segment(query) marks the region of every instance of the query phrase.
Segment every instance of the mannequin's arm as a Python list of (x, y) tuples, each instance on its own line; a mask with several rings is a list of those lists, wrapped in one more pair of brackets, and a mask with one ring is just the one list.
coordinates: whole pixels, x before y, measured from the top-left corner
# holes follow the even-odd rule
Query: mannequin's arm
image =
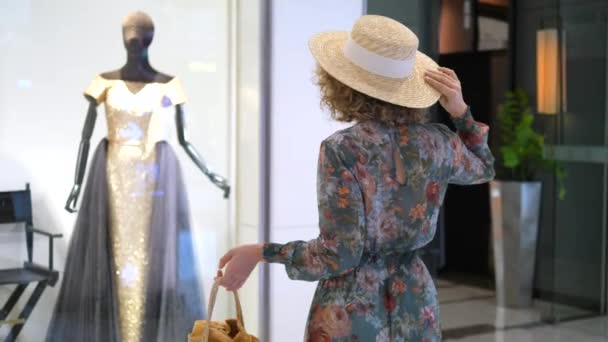
[(81, 140), (79, 148), (75, 173), (74, 184), (65, 205), (65, 209), (69, 212), (72, 213), (76, 212), (76, 205), (80, 192), (86, 169), (90, 144), (90, 139), (92, 135), (96, 121), (97, 115), (97, 104), (95, 100), (91, 98), (87, 98), (89, 101), (89, 105), (85, 123), (83, 128)]
[(178, 138), (180, 144), (184, 149), (190, 158), (196, 165), (209, 179), (215, 185), (224, 191), (224, 198), (228, 198), (230, 193), (230, 187), (226, 179), (210, 171), (203, 159), (194, 147), (188, 140), (185, 124), (184, 113), (181, 105), (176, 105), (176, 122)]

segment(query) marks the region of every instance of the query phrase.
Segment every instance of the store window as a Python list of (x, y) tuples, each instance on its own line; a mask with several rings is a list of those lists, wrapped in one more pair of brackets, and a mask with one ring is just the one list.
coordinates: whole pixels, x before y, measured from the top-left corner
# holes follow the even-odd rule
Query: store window
[[(98, 2), (67, 0), (52, 1), (10, 0), (0, 5), (0, 128), (0, 192), (21, 189), (29, 182), (33, 207), (34, 225), (65, 235), (54, 246), (54, 270), (59, 271), (59, 283), (44, 290), (19, 336), (24, 341), (44, 340), (52, 314), (56, 338), (85, 329), (91, 340), (98, 329), (133, 341), (154, 333), (152, 327), (170, 329), (157, 323), (166, 321), (166, 315), (193, 313), (186, 321), (177, 317), (170, 319), (185, 337), (195, 318), (203, 318), (206, 298), (213, 282), (218, 256), (225, 251), (234, 235), (232, 203), (214, 183), (223, 183), (219, 176), (230, 182), (234, 138), (231, 72), (231, 31), (236, 12), (232, 2), (215, 0), (103, 1)], [(123, 38), (124, 18), (138, 9), (150, 17), (154, 27), (153, 39), (147, 54), (151, 67), (160, 72), (143, 83), (133, 82), (146, 73), (110, 72), (121, 68), (128, 61)], [(27, 245), (21, 225), (0, 225), (0, 268), (21, 268), (27, 255)], [(98, 101), (97, 115), (91, 137), (86, 172), (78, 198), (76, 213), (68, 213), (64, 208), (73, 185), (79, 147), (86, 130), (92, 100)], [(33, 258), (41, 264), (46, 262), (48, 245), (43, 237), (35, 237)], [(33, 284), (25, 292), (7, 319), (17, 315), (33, 292)], [(97, 307), (80, 312), (75, 308), (80, 298)], [(220, 298), (217, 314), (222, 316), (228, 307), (227, 298)], [(188, 144), (180, 144), (179, 121), (184, 124)], [(7, 299), (14, 289), (9, 286), (1, 286), (0, 296)], [(116, 331), (107, 332), (102, 325), (114, 321), (118, 322)], [(8, 335), (12, 325), (0, 325), (0, 337)], [(183, 120), (176, 120), (176, 104), (183, 110)], [(219, 177), (204, 175), (202, 163)], [(105, 181), (108, 185), (106, 194), (100, 194)], [(113, 290), (98, 289), (105, 284)], [(78, 321), (88, 313), (86, 322)]]

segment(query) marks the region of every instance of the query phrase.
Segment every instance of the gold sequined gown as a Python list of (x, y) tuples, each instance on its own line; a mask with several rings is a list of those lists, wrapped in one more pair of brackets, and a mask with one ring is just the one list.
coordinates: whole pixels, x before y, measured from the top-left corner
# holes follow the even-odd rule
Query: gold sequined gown
[[(155, 200), (158, 207), (166, 208), (162, 203), (172, 200), (166, 195), (167, 190), (159, 186), (159, 178), (163, 168), (159, 163), (157, 153), (159, 146), (165, 146), (170, 131), (174, 124), (175, 106), (186, 102), (181, 82), (176, 77), (167, 83), (153, 83), (141, 84), (138, 91), (132, 91), (123, 80), (109, 80), (98, 75), (84, 92), (100, 104), (104, 103), (108, 130), (105, 168), (107, 183), (108, 232), (107, 236), (113, 292), (114, 312), (117, 329), (117, 340), (123, 342), (138, 342), (150, 337), (156, 341), (160, 333), (150, 333), (148, 325), (159, 325), (159, 317), (167, 314), (162, 307), (168, 305), (164, 299), (154, 297), (154, 305), (148, 304), (149, 296), (163, 297), (161, 293), (167, 289), (158, 290), (156, 284), (149, 284), (150, 280), (163, 281), (162, 276), (151, 276), (157, 269), (167, 274), (167, 269), (160, 270), (151, 258), (151, 251), (170, 250), (180, 258), (180, 245), (184, 236), (182, 231), (165, 232), (163, 227), (158, 227), (159, 234), (173, 234), (175, 248), (168, 248), (162, 245), (165, 237), (157, 237), (156, 242), (151, 242), (151, 223)], [(177, 264), (167, 268), (176, 275), (168, 277), (173, 281), (186, 273), (195, 275), (193, 260), (181, 260), (189, 263), (190, 270), (179, 269), (180, 261), (168, 255), (161, 263), (171, 262)], [(189, 298), (177, 297), (177, 305)], [(175, 206), (175, 212), (180, 212), (179, 206)], [(160, 245), (154, 249), (150, 245)], [(171, 313), (178, 316), (184, 313)]]

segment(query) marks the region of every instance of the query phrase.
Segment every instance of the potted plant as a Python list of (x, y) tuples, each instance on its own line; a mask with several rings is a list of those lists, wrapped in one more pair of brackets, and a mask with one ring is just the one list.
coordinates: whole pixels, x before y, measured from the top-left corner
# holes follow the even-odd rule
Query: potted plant
[(525, 307), (531, 305), (539, 221), (542, 184), (537, 178), (540, 171), (550, 171), (557, 175), (559, 198), (563, 199), (565, 195), (563, 183), (565, 175), (563, 167), (556, 161), (544, 159), (544, 137), (533, 129), (534, 116), (529, 106), (528, 98), (524, 90), (507, 91), (505, 103), (501, 106), (497, 119), (500, 147), (497, 154), (500, 173), (496, 180), (490, 184), (490, 195), (492, 215), (492, 232), (497, 301), (499, 306), (508, 307)]

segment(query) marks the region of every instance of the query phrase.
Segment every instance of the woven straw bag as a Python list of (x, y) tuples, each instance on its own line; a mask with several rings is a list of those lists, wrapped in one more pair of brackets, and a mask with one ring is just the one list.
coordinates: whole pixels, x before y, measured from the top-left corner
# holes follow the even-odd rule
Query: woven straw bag
[(208, 307), (208, 320), (199, 320), (195, 322), (191, 333), (188, 337), (188, 342), (259, 342), (258, 338), (247, 333), (244, 324), (242, 309), (237, 291), (233, 292), (236, 305), (237, 315), (237, 319), (228, 319), (224, 321), (212, 321), (212, 315), (216, 300), (217, 295), (219, 288), (219, 278), (214, 284), (211, 292)]

